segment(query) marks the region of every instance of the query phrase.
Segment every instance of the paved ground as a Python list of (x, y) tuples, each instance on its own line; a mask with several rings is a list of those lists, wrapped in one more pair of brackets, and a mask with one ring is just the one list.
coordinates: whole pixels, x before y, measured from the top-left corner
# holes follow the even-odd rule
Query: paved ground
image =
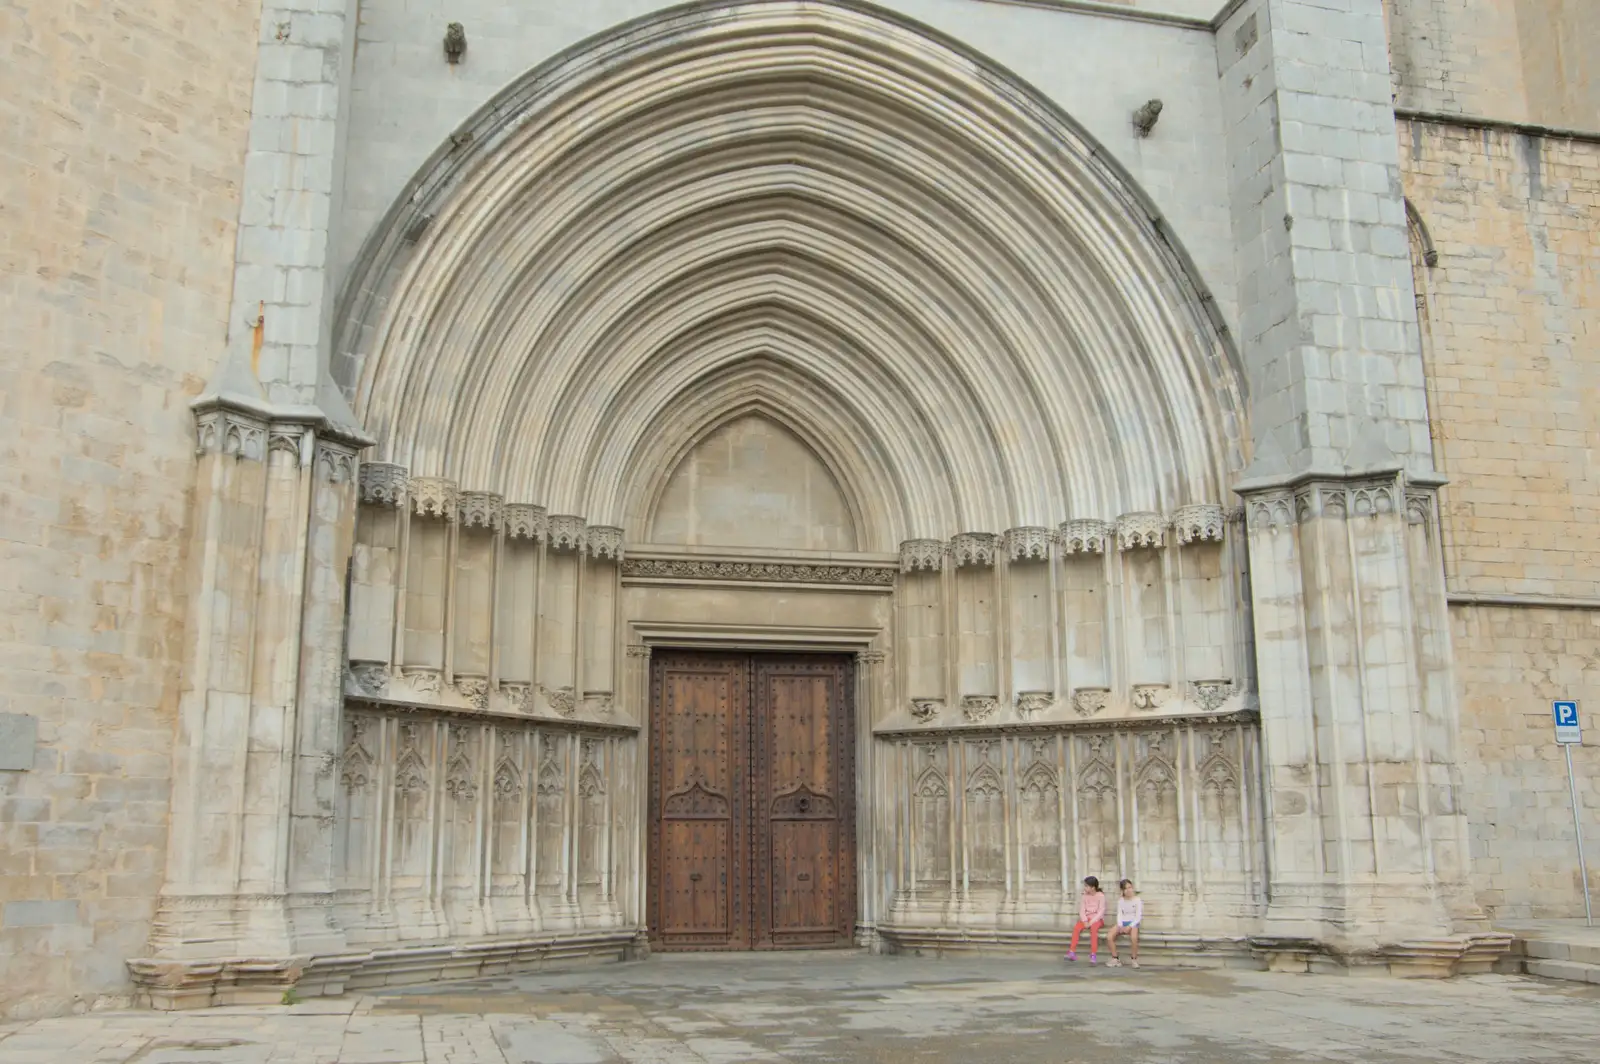
[(852, 1061), (873, 1064), (1258, 1064), (1299, 1061), (1600, 1061), (1600, 987), (1495, 975), (1445, 982), (1238, 972), (1108, 969), (1016, 958), (923, 959), (811, 953), (658, 956), (645, 963), (493, 979), (273, 1007), (220, 1009), (189, 1013), (103, 1013), (0, 1027), (0, 1064), (603, 1064), (626, 1061), (671, 1064)]

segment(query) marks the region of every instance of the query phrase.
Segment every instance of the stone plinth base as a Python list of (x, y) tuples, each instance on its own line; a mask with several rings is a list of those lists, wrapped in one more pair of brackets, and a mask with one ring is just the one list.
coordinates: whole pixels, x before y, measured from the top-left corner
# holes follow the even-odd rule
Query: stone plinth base
[(1250, 950), (1267, 970), (1297, 973), (1342, 974), (1375, 974), (1414, 978), (1446, 978), (1459, 975), (1485, 974), (1493, 971), (1497, 959), (1510, 949), (1512, 936), (1499, 931), (1409, 940), (1380, 947), (1375, 950), (1342, 950), (1322, 941), (1305, 938), (1254, 936), (1249, 939)]
[(343, 994), (345, 990), (462, 979), (534, 969), (550, 962), (575, 960), (620, 961), (648, 955), (648, 946), (637, 928), (595, 933), (408, 946), (309, 957), (194, 960), (135, 959), (128, 962), (141, 1003), (162, 1011), (239, 1004), (276, 1004), (290, 994), (301, 997)]
[[(1070, 930), (1040, 930), (1034, 931), (938, 928), (879, 925), (878, 936), (882, 951), (940, 955), (945, 953), (1002, 952), (1065, 954), (1070, 945)], [(1212, 935), (1154, 930), (1140, 934), (1140, 965), (1160, 967), (1260, 968), (1262, 962), (1254, 956), (1246, 936)], [(1119, 953), (1127, 957), (1130, 948), (1126, 939), (1119, 940)], [(1080, 940), (1080, 955), (1087, 958), (1086, 940)], [(1102, 937), (1102, 955), (1109, 957)]]

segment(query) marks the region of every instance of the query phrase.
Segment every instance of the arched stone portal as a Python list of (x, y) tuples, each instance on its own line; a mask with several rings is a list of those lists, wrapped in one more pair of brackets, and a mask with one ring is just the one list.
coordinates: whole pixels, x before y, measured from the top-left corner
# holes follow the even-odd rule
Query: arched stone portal
[[(1004, 71), (909, 21), (853, 4), (764, 0), (665, 11), (585, 43), (513, 83), (441, 147), (367, 242), (341, 300), (333, 338), (333, 377), (373, 442), (354, 488), (334, 474), (311, 502), (313, 574), (351, 553), (343, 693), (306, 689), (298, 754), (333, 816), (289, 812), (289, 888), (253, 930), (241, 908), (196, 922), (167, 904), (144, 980), (162, 979), (199, 927), (237, 953), (272, 927), (303, 985), (469, 972), (543, 956), (631, 952), (645, 941), (649, 657), (656, 646), (854, 653), (858, 941), (901, 947), (1057, 943), (1071, 926), (1079, 877), (1135, 878), (1170, 945), (1206, 954), (1306, 956), (1382, 945), (1372, 905), (1412, 928), (1451, 933), (1463, 838), (1453, 803), (1453, 707), (1436, 694), (1448, 670), (1430, 498), (1395, 467), (1251, 485), (1248, 520), (1231, 489), (1249, 458), (1243, 374), (1205, 294), (1143, 196), (1078, 126)], [(226, 490), (233, 427), (269, 417), (219, 400), (202, 407), (202, 473)], [(330, 586), (298, 631), (309, 649), (341, 600)], [(1471, 943), (1437, 938), (1407, 954), (1454, 965)], [(1255, 671), (1265, 631), (1272, 694), (1263, 735)], [(367, 440), (325, 432), (315, 448), (350, 448)]]

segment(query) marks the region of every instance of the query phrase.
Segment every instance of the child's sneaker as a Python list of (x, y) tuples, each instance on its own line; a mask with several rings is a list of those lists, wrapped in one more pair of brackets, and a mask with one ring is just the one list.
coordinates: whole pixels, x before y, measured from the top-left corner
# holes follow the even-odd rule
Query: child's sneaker
[(1077, 959), (1077, 955), (1075, 951), (1071, 951), (1066, 955), (1066, 959), (1070, 962), (1075, 962)]
[(1135, 960), (1131, 962), (1131, 966), (1136, 969), (1140, 968), (1139, 962)]
[(1108, 959), (1107, 966), (1110, 967), (1120, 967), (1122, 962), (1117, 958), (1113, 957), (1113, 958)]
[(1089, 960), (1090, 965), (1094, 965), (1097, 964), (1097, 954), (1091, 953)]

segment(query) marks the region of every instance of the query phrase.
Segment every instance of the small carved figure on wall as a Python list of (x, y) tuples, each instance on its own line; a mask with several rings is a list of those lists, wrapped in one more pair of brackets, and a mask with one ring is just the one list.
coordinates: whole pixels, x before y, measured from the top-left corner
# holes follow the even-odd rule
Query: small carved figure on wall
[(1138, 136), (1142, 138), (1150, 135), (1164, 107), (1163, 102), (1159, 99), (1151, 99), (1135, 111), (1133, 117), (1133, 123)]
[(913, 717), (922, 722), (930, 722), (937, 718), (942, 707), (942, 700), (931, 698), (911, 699), (911, 713)]
[(445, 56), (449, 64), (454, 65), (459, 63), (463, 57), (467, 46), (466, 37), (462, 23), (452, 22), (448, 24), (443, 44)]

